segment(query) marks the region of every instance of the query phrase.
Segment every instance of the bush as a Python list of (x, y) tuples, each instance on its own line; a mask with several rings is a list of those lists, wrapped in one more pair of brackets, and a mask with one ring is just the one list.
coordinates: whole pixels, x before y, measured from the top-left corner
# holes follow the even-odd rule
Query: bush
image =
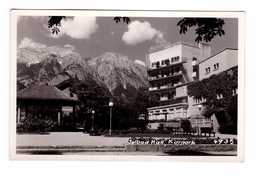
[[(132, 129), (122, 130), (112, 130), (112, 135), (115, 136), (137, 136), (135, 137), (142, 136), (171, 136), (172, 132), (168, 130), (149, 130), (151, 129), (144, 130), (136, 129), (130, 128)], [(103, 135), (108, 136), (108, 130), (105, 131), (99, 132), (102, 136)]]
[(37, 117), (30, 115), (26, 117), (21, 123), (17, 124), (17, 132), (36, 132), (40, 133), (43, 132), (47, 132), (51, 130), (52, 129), (57, 126), (57, 123), (50, 118)]
[(181, 120), (181, 128), (182, 128), (184, 133), (191, 133), (192, 132), (192, 128), (191, 123), (189, 120), (185, 119), (186, 120)]

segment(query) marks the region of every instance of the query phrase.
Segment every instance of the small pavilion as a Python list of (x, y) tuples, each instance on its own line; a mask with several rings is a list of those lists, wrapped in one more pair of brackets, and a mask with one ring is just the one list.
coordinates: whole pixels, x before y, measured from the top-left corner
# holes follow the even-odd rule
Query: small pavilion
[(72, 113), (72, 117), (74, 120), (75, 116), (75, 105), (76, 105), (78, 101), (77, 97), (72, 94), (68, 95), (63, 91), (53, 86), (45, 84), (40, 84), (42, 85), (33, 85), (29, 87), (23, 89), (17, 92), (17, 123), (19, 123), (30, 114), (37, 118), (37, 117), (41, 117), (46, 118), (48, 117), (53, 119), (56, 120), (58, 125), (61, 125), (62, 121), (62, 117), (63, 107), (70, 108), (71, 108)]

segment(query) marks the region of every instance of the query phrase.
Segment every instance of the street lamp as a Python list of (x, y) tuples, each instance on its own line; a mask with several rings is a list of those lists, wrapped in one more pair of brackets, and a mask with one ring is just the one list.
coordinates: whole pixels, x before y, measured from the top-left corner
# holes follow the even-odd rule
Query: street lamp
[(92, 125), (91, 130), (93, 134), (94, 131), (94, 118), (95, 110), (92, 110), (91, 114), (92, 112)]
[(110, 122), (109, 133), (110, 137), (112, 133), (112, 108), (114, 104), (111, 100), (109, 103), (110, 113)]
[[(196, 119), (196, 125), (198, 134), (202, 133), (200, 131), (199, 122), (198, 124), (198, 119)], [(200, 113), (198, 114), (202, 115), (201, 114), (202, 105), (200, 104), (199, 103), (198, 108)]]

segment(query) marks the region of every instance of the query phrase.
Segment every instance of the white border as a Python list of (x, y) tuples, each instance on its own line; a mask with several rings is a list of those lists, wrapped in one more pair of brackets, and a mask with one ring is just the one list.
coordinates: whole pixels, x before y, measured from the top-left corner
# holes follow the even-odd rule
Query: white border
[[(245, 12), (235, 12), (203, 11), (137, 11), (131, 10), (131, 11), (89, 10), (12, 10), (10, 13), (11, 17), (10, 20), (10, 58), (11, 56), (10, 65), (10, 118), (9, 123), (10, 133), (10, 159), (43, 160), (93, 160), (106, 161), (111, 160), (115, 161), (122, 160), (126, 161), (138, 160), (163, 161), (167, 160), (182, 161), (205, 161), (224, 162), (222, 161), (236, 162), (244, 160), (244, 138), (245, 134), (244, 130), (245, 126), (245, 104), (244, 106), (245, 98)], [(146, 17), (208, 17), (231, 18), (238, 18), (238, 70), (238, 94), (238, 147), (237, 156), (137, 156), (97, 155), (54, 155), (20, 155), (16, 154), (16, 81), (16, 70), (17, 26), (17, 16), (113, 16)]]

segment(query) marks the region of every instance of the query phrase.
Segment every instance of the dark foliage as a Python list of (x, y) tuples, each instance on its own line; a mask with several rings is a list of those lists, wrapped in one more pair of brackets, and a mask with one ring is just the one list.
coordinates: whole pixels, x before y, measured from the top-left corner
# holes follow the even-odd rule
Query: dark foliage
[(24, 86), (21, 82), (17, 81), (17, 90), (15, 91), (19, 91), (25, 88), (26, 88), (25, 85)]
[(49, 28), (52, 28), (54, 26), (60, 26), (62, 18), (63, 19), (67, 17), (63, 16), (49, 16), (48, 25)]
[(52, 34), (58, 34), (60, 32), (59, 28), (61, 25), (61, 20), (67, 18), (64, 16), (49, 16), (48, 24), (48, 28), (51, 29)]
[(140, 114), (145, 114), (145, 119), (147, 116), (147, 108), (154, 106), (158, 104), (158, 100), (152, 95), (151, 96), (147, 88), (139, 88), (137, 92), (137, 97), (136, 95), (135, 102), (133, 104), (134, 111), (136, 119), (139, 115)]
[(187, 120), (181, 120), (181, 128), (182, 128), (184, 133), (190, 133), (192, 130), (191, 122), (190, 121), (186, 119)]
[[(119, 100), (114, 99), (114, 105), (112, 109), (112, 129), (121, 130), (126, 130), (131, 128), (135, 128), (139, 130), (143, 130), (145, 129), (147, 124), (147, 120), (138, 120), (139, 115), (141, 114), (145, 114), (145, 118), (147, 118), (147, 112), (146, 108), (150, 106), (154, 101), (150, 98), (149, 93), (147, 88), (139, 88), (137, 91), (136, 98), (135, 96), (134, 100), (129, 103), (125, 103)], [(109, 117), (109, 115), (107, 115), (107, 120)], [(108, 107), (107, 109), (106, 107), (107, 111), (108, 113)]]
[(131, 18), (127, 17), (116, 16), (116, 18), (115, 16), (113, 20), (117, 23), (122, 22), (128, 24), (129, 24), (131, 20), (129, 19)]
[(196, 37), (195, 41), (199, 43), (199, 42), (206, 41), (204, 42), (209, 42), (216, 36), (221, 36), (225, 34), (225, 32), (223, 29), (223, 27), (225, 23), (223, 19), (217, 18), (182, 18), (177, 24), (178, 27), (179, 25), (180, 31), (179, 29), (180, 34), (185, 34), (191, 27), (195, 27), (195, 31)]
[[(217, 75), (214, 75), (206, 79), (192, 83), (188, 87), (188, 94), (196, 99), (201, 99), (203, 98), (207, 100), (204, 104), (206, 107), (204, 114), (207, 117), (212, 116), (210, 115), (215, 114), (220, 124), (220, 132), (225, 133), (237, 133), (237, 95), (234, 95), (234, 91), (238, 86), (238, 71), (236, 66), (230, 70)], [(223, 97), (220, 99), (217, 97), (220, 93)]]
[(75, 79), (72, 85), (71, 89), (72, 93), (78, 94), (77, 95), (79, 100), (79, 104), (77, 108), (77, 116), (76, 114), (77, 121), (77, 125), (81, 127), (83, 127), (87, 130), (91, 129), (92, 119), (92, 110), (96, 111), (95, 112), (94, 117), (94, 123), (97, 129), (100, 128), (105, 129), (103, 128), (108, 128), (108, 120), (109, 116), (108, 109), (108, 104), (110, 96), (108, 91), (107, 91), (102, 87), (97, 84), (94, 80), (89, 79), (85, 82)]
[(44, 113), (38, 110), (37, 112), (33, 113), (32, 112), (27, 115), (25, 119), (20, 122), (22, 123), (17, 124), (17, 132), (23, 132), (28, 133), (26, 132), (33, 133), (41, 133), (50, 131), (53, 129), (57, 126), (57, 121), (54, 120), (53, 117), (49, 117), (48, 115), (42, 114), (38, 114), (40, 113)]
[[(170, 137), (172, 136), (172, 132), (168, 130), (160, 130), (156, 129), (156, 130), (145, 129), (133, 128), (129, 128), (131, 129), (127, 129), (113, 130), (112, 134), (113, 136), (122, 137)], [(107, 136), (109, 136), (108, 132), (104, 132), (103, 134)], [(134, 138), (131, 139), (134, 140)]]

